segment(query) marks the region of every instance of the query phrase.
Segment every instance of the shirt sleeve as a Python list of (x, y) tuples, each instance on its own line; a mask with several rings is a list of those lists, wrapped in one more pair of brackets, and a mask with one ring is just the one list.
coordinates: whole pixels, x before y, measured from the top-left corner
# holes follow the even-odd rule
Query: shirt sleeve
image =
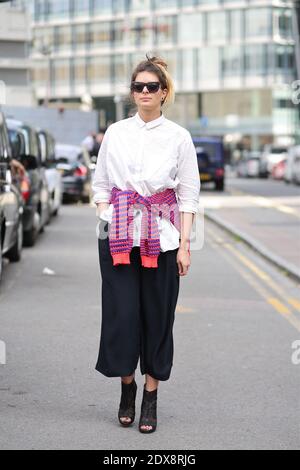
[(111, 192), (109, 186), (109, 180), (107, 170), (107, 153), (109, 134), (110, 132), (108, 127), (105, 133), (98, 153), (96, 166), (94, 175), (92, 183), (92, 187), (93, 201), (96, 204), (102, 202), (109, 202)]
[(180, 145), (179, 158), (177, 174), (179, 181), (179, 183), (176, 189), (179, 209), (180, 212), (198, 213), (199, 209), (200, 181), (196, 150), (190, 133), (189, 131), (184, 140)]

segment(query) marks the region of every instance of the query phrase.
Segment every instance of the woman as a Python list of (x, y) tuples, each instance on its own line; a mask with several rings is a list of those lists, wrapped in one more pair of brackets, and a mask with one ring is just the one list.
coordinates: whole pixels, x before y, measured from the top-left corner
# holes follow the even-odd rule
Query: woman
[(136, 391), (135, 372), (139, 358), (141, 372), (145, 377), (139, 425), (140, 432), (146, 433), (155, 432), (157, 425), (157, 393), (159, 382), (168, 380), (173, 362), (173, 323), (179, 288), (179, 277), (187, 274), (190, 264), (190, 236), (194, 215), (198, 210), (200, 184), (196, 153), (189, 131), (166, 118), (161, 110), (162, 105), (174, 101), (174, 87), (165, 62), (159, 58), (146, 55), (147, 59), (138, 64), (131, 76), (130, 95), (137, 107), (137, 112), (133, 116), (111, 124), (106, 131), (98, 156), (93, 185), (93, 200), (96, 204), (101, 232), (98, 236), (99, 259), (102, 281), (102, 318), (100, 347), (96, 370), (108, 377), (121, 377), (121, 397), (118, 414), (121, 425), (128, 426), (134, 422)]

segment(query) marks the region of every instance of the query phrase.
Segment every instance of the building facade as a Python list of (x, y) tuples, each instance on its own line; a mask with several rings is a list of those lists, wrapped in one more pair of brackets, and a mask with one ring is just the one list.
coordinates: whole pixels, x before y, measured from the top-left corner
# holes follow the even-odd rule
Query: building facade
[(64, 102), (66, 106), (79, 106), (93, 104), (100, 112), (101, 125), (126, 117), (132, 110), (128, 97), (131, 72), (138, 61), (144, 58), (146, 52), (161, 55), (167, 62), (175, 83), (176, 103), (164, 111), (166, 115), (195, 132), (222, 135), (229, 142), (243, 142), (256, 148), (275, 139), (283, 141), (292, 142), (299, 129), (298, 110), (291, 100), (292, 84), (296, 79), (295, 40), (293, 26), (293, 2), (280, 0), (34, 0), (32, 59), (34, 63), (34, 85), (38, 101)]
[(7, 2), (0, 4), (0, 104), (29, 106), (34, 103), (33, 89), (31, 86), (31, 76), (30, 43), (31, 39), (30, 22), (28, 14), (26, 10), (22, 5), (15, 2)]

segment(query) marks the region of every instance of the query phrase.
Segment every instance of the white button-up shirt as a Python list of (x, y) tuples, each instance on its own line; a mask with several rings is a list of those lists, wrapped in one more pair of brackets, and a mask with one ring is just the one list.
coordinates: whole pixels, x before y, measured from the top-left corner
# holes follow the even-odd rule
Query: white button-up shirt
[[(92, 185), (93, 203), (109, 202), (112, 187), (115, 186), (122, 190), (133, 190), (144, 196), (150, 196), (167, 188), (174, 188), (180, 212), (197, 213), (199, 208), (200, 181), (197, 160), (197, 156), (190, 132), (181, 126), (166, 118), (163, 114), (158, 118), (149, 122), (144, 122), (138, 112), (134, 116), (115, 122), (109, 126), (104, 136), (99, 152)], [(160, 251), (165, 251), (177, 248), (179, 243), (180, 234), (170, 220), (156, 216), (160, 235)], [(140, 241), (142, 209), (133, 208), (134, 222), (133, 239), (133, 246), (140, 246)], [(99, 217), (111, 223), (113, 211), (113, 203), (108, 208), (101, 211)]]

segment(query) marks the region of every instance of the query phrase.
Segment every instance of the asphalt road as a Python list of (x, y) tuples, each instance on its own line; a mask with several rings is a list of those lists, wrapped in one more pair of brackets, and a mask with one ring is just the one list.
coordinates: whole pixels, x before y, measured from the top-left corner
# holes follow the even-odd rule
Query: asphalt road
[[(170, 381), (160, 383), (158, 402), (158, 428), (155, 434), (141, 435), (137, 429), (143, 381), (138, 368), (137, 420), (133, 427), (124, 430), (118, 423), (117, 412), (120, 394), (120, 379), (108, 379), (94, 370), (98, 351), (101, 315), (100, 308), (100, 275), (98, 263), (95, 208), (81, 205), (64, 205), (60, 214), (46, 229), (35, 247), (24, 249), (21, 263), (5, 265), (0, 294), (0, 339), (6, 342), (7, 364), (0, 366), (0, 449), (291, 449), (300, 448), (300, 366), (292, 363), (292, 343), (300, 338), (300, 287), (241, 243), (205, 220), (205, 236), (203, 249), (192, 251), (192, 264), (188, 276), (182, 277), (174, 330), (175, 349), (174, 364)], [(54, 275), (42, 274), (45, 267), (54, 271)]]

